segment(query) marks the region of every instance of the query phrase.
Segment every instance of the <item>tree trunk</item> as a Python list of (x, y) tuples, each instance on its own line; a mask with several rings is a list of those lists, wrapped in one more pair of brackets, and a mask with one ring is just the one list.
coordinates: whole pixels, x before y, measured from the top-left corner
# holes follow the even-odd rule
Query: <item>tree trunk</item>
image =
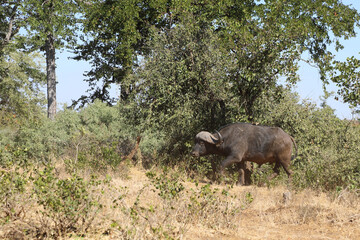
[(48, 118), (49, 118), (53, 120), (55, 118), (56, 112), (56, 77), (55, 52), (54, 39), (53, 34), (48, 34), (45, 45), (46, 60), (47, 82), (47, 89), (48, 111)]

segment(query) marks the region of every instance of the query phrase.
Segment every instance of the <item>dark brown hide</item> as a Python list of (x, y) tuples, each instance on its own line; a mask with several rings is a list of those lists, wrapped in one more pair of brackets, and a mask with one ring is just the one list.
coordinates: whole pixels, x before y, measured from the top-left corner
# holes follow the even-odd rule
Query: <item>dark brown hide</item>
[[(208, 135), (204, 132), (195, 138), (195, 145), (192, 152), (192, 156), (202, 156), (211, 154), (215, 154), (226, 157), (224, 161), (221, 164), (221, 173), (228, 166), (235, 163), (250, 162), (254, 162), (260, 165), (267, 163), (275, 163), (274, 173), (270, 178), (276, 177), (279, 173), (279, 167), (282, 166), (290, 179), (291, 177), (290, 165), (293, 143), (297, 152), (297, 147), (293, 138), (278, 127), (273, 127), (261, 126), (244, 123), (235, 123), (226, 126), (220, 129), (219, 132), (212, 134), (208, 133), (209, 139), (217, 139), (221, 136), (222, 141), (221, 144), (214, 144), (201, 137)], [(239, 183), (243, 184), (244, 182)]]

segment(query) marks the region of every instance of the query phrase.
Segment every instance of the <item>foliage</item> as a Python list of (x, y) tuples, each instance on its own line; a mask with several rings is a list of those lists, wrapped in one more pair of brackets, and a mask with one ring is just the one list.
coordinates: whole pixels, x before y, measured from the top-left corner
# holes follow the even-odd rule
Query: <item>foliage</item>
[(176, 175), (178, 174), (173, 174), (169, 177), (166, 168), (160, 176), (156, 176), (156, 173), (152, 172), (147, 172), (146, 175), (150, 180), (154, 187), (158, 190), (159, 190), (159, 196), (163, 199), (169, 201), (171, 201), (179, 197), (179, 193), (184, 190), (184, 188), (183, 184), (178, 182), (180, 177)]
[(129, 196), (128, 189), (121, 189), (121, 194), (113, 202), (115, 208), (122, 211), (122, 217), (116, 221), (114, 219), (111, 224), (111, 231), (119, 237), (148, 239), (149, 238), (174, 239), (181, 238), (189, 229), (194, 224), (201, 224), (213, 229), (233, 228), (237, 222), (231, 220), (240, 214), (241, 208), (237, 196), (233, 195), (227, 189), (221, 190), (210, 185), (191, 184), (191, 189), (188, 185), (191, 183), (183, 184), (178, 173), (166, 168), (165, 170), (146, 172), (151, 184), (145, 184), (140, 190), (136, 191), (136, 198), (132, 204), (128, 205), (126, 200)]
[(282, 101), (266, 105), (264, 113), (256, 119), (261, 124), (281, 127), (287, 132), (295, 138), (298, 148), (298, 157), (292, 163), (294, 171), (294, 184), (301, 188), (312, 187), (317, 189), (334, 190), (339, 187), (342, 188), (348, 187), (355, 188), (360, 188), (360, 182), (358, 181), (360, 162), (359, 156), (360, 152), (359, 144), (360, 140), (359, 133), (360, 129), (357, 121), (346, 120), (342, 120), (336, 117), (333, 110), (325, 104), (320, 108), (306, 101), (298, 105), (299, 97), (293, 94), (287, 93)]
[(45, 53), (46, 61), (47, 96), (48, 110), (48, 117), (53, 120), (57, 111), (56, 98), (56, 49), (61, 49), (66, 44), (70, 45), (74, 43), (75, 36), (75, 32), (77, 29), (78, 17), (80, 14), (79, 6), (77, 1), (69, 0), (65, 0), (61, 1), (57, 0), (40, 1), (34, 0), (25, 0), (20, 2), (19, 7), (20, 11), (16, 17), (20, 21), (27, 22), (21, 26), (27, 31), (27, 36), (19, 36), (18, 38), (23, 48), (32, 51), (42, 51)]
[(92, 191), (101, 184), (106, 183), (107, 180), (103, 181), (98, 180), (95, 176), (92, 176), (90, 180), (86, 181), (75, 173), (69, 179), (58, 179), (55, 175), (54, 168), (50, 166), (45, 168), (43, 171), (39, 171), (34, 180), (34, 191), (38, 204), (44, 208), (39, 211), (40, 217), (44, 224), (40, 229), (42, 237), (62, 238), (69, 232), (73, 232), (82, 233), (86, 232), (92, 223), (96, 214), (102, 207), (102, 206), (99, 202), (101, 195), (94, 195)]
[[(226, 1), (210, 1), (206, 2), (188, 1), (183, 2), (163, 1), (141, 1), (115, 2), (92, 1), (85, 14), (83, 43), (78, 46), (76, 59), (92, 60), (94, 69), (88, 75), (92, 93), (89, 98), (84, 96), (80, 99), (84, 104), (97, 98), (101, 99), (109, 104), (115, 103), (108, 95), (108, 88), (113, 82), (120, 85), (120, 100), (123, 112), (132, 123), (143, 131), (161, 132), (165, 144), (160, 147), (163, 153), (169, 153), (173, 162), (189, 151), (189, 142), (198, 130), (214, 130), (224, 124), (236, 121), (255, 121), (257, 116), (264, 113), (259, 105), (263, 97), (277, 102), (281, 101), (283, 88), (277, 84), (280, 77), (284, 77), (288, 83), (293, 84), (299, 80), (297, 73), (299, 61), (308, 53), (306, 61), (318, 66), (323, 82), (327, 83), (334, 68), (333, 55), (327, 47), (335, 43), (338, 50), (342, 47), (338, 41), (340, 37), (349, 38), (355, 36), (354, 29), (360, 18), (357, 11), (337, 1), (309, 1), (303, 2), (278, 0), (261, 2), (251, 1), (240, 2)], [(99, 88), (98, 80), (104, 81)]]
[[(44, 51), (46, 58), (46, 69), (48, 105), (48, 115), (52, 120), (56, 113), (56, 97), (55, 50), (64, 47), (65, 43), (69, 45), (74, 44), (75, 38), (75, 30), (78, 26), (78, 19), (80, 11), (79, 4), (83, 1), (66, 1), (50, 0), (46, 1), (28, 0), (20, 1), (1, 1), (0, 20), (1, 20), (0, 29), (0, 52), (2, 57), (4, 49), (7, 45), (15, 45), (19, 49), (29, 51)], [(6, 71), (2, 65), (4, 59), (0, 59), (0, 77), (6, 76)], [(19, 34), (20, 29), (26, 30), (26, 34)], [(16, 43), (11, 43), (16, 37)]]
[[(11, 45), (11, 41), (14, 37), (19, 31), (23, 23), (19, 18), (20, 13), (19, 8), (21, 4), (21, 1), (1, 1), (0, 6), (0, 56), (4, 55), (3, 50), (6, 46)], [(4, 70), (0, 68), (0, 77), (4, 74)]]
[[(352, 56), (344, 62), (334, 61), (334, 54), (328, 50), (330, 45), (335, 45), (336, 50), (341, 49), (340, 38), (346, 39), (355, 36), (355, 28), (359, 23), (360, 17), (357, 11), (337, 0), (313, 1), (252, 1), (170, 1), (164, 0), (134, 1), (44, 1), (26, 0), (2, 2), (0, 11), (1, 25), (1, 57), (0, 64), (1, 122), (8, 125), (0, 130), (1, 165), (13, 159), (13, 153), (20, 149), (27, 160), (37, 162), (49, 162), (62, 156), (72, 168), (91, 166), (99, 170), (105, 170), (108, 166), (115, 169), (133, 148), (135, 137), (142, 135), (140, 149), (145, 159), (162, 164), (185, 165), (186, 170), (205, 173), (210, 171), (210, 162), (203, 159), (199, 162), (185, 157), (191, 148), (193, 135), (202, 130), (214, 131), (224, 124), (237, 121), (256, 122), (264, 125), (279, 126), (296, 138), (299, 146), (299, 156), (294, 162), (294, 179), (298, 187), (317, 187), (325, 189), (348, 186), (357, 187), (359, 170), (358, 127), (355, 123), (335, 118), (333, 111), (325, 103), (319, 108), (307, 102), (299, 103), (299, 99), (277, 83), (281, 76), (291, 85), (299, 81), (297, 73), (299, 60), (304, 60), (318, 67), (324, 85), (333, 80), (340, 87), (339, 94), (356, 108), (358, 101), (358, 60)], [(48, 67), (47, 74), (55, 70), (55, 50), (75, 43), (80, 19), (83, 32), (75, 51), (78, 59), (91, 61), (93, 68), (87, 75), (90, 86), (90, 98), (81, 97), (82, 103), (95, 102), (78, 111), (66, 109), (60, 112), (54, 121), (47, 121), (41, 111), (43, 97), (39, 95), (44, 78), (37, 54), (27, 54), (16, 49), (38, 50), (47, 52)], [(112, 108), (105, 106), (116, 104), (107, 93), (112, 83), (120, 84), (120, 101)], [(18, 35), (18, 31), (22, 26), (28, 30), (24, 35)], [(94, 100), (103, 100), (106, 104)]]
[(241, 204), (237, 203), (236, 205), (234, 201), (238, 196), (232, 195), (227, 187), (221, 190), (218, 188), (211, 187), (211, 184), (202, 185), (198, 185), (198, 183), (195, 183), (195, 187), (190, 189), (189, 192), (190, 194), (187, 206), (189, 213), (193, 215), (194, 217), (193, 221), (198, 222), (204, 222), (210, 228), (215, 229), (230, 228), (234, 227), (235, 223), (229, 220), (238, 215), (245, 206), (244, 204), (248, 205), (251, 203), (241, 201)]
[[(120, 99), (126, 100), (132, 86), (123, 83), (123, 78), (130, 73), (136, 59), (135, 52), (141, 53), (145, 41), (149, 36), (149, 28), (151, 24), (159, 21), (158, 25), (162, 25), (162, 21), (168, 21), (165, 19), (161, 20), (161, 12), (167, 12), (166, 1), (152, 1), (141, 1), (137, 0), (125, 1), (111, 1), (91, 0), (85, 9), (83, 27), (84, 35), (81, 36), (81, 41), (75, 50), (78, 56), (74, 59), (90, 61), (93, 68), (86, 74), (88, 78), (90, 96), (82, 96), (78, 101), (74, 101), (73, 106), (79, 103), (82, 107), (87, 103), (92, 102), (96, 99), (100, 99), (110, 105), (114, 104), (116, 101), (110, 97), (109, 90), (112, 83), (120, 84), (121, 88)], [(99, 86), (98, 81), (104, 82)]]
[(226, 115), (227, 101), (232, 95), (228, 93), (230, 89), (230, 85), (226, 83), (228, 79), (221, 66), (231, 64), (231, 56), (229, 56), (216, 46), (216, 38), (209, 29), (194, 28), (194, 19), (190, 19), (186, 24), (177, 26), (167, 33), (154, 33), (154, 39), (149, 47), (153, 52), (136, 71), (125, 80), (131, 85), (137, 85), (130, 96), (136, 103), (132, 112), (140, 113), (128, 116), (136, 122), (142, 122), (141, 126), (147, 129), (150, 127), (164, 132), (166, 141), (171, 149), (177, 152), (186, 151), (184, 144), (199, 129), (207, 127), (214, 128), (226, 122)]
[[(91, 169), (97, 172), (101, 172), (105, 173), (109, 170), (116, 170), (120, 166), (124, 175), (124, 177), (127, 176), (127, 169), (128, 171), (127, 165), (130, 163), (125, 159), (123, 158), (122, 153), (119, 149), (120, 144), (114, 142), (109, 146), (104, 145), (99, 145), (94, 142), (87, 146), (82, 146), (78, 152), (75, 160), (69, 159), (66, 161), (68, 169), (82, 169), (87, 170)], [(117, 170), (116, 172), (118, 173), (121, 171)]]
[[(170, 139), (177, 140), (167, 134), (171, 128), (164, 129), (150, 127), (142, 133), (143, 124), (133, 127), (123, 107), (109, 107), (99, 101), (90, 105), (78, 112), (67, 109), (59, 113), (55, 121), (49, 121), (44, 117), (33, 122), (30, 121), (17, 129), (7, 128), (2, 130), (0, 136), (1, 149), (0, 153), (2, 166), (15, 163), (21, 166), (28, 163), (50, 162), (60, 158), (64, 159), (67, 169), (74, 173), (79, 168), (104, 172), (110, 169), (116, 171), (128, 169), (129, 161), (124, 161), (126, 157), (133, 148), (136, 136), (142, 135), (144, 142), (140, 142), (141, 154), (149, 167), (156, 162), (160, 167), (165, 165), (176, 166), (180, 169), (184, 169), (187, 174), (196, 179), (200, 179), (205, 175), (209, 176), (219, 163), (221, 157), (205, 157), (200, 160), (185, 156), (189, 151), (178, 153), (174, 151), (177, 145), (171, 145)], [(340, 188), (358, 188), (360, 184), (358, 180), (359, 176), (360, 130), (357, 121), (341, 120), (334, 115), (334, 111), (325, 104), (320, 108), (307, 101), (299, 103), (299, 97), (285, 89), (280, 96), (263, 95), (256, 104), (254, 121), (262, 125), (279, 126), (295, 138), (298, 148), (298, 157), (292, 162), (293, 178), (293, 184), (298, 188), (305, 188), (309, 187), (326, 190), (334, 190)], [(172, 189), (176, 192), (181, 186), (171, 185), (172, 180), (162, 182), (167, 176), (153, 176), (153, 181), (158, 182), (158, 187), (171, 195)], [(184, 128), (184, 140), (179, 141), (177, 146), (184, 145), (186, 149), (190, 149), (192, 144), (192, 134), (198, 129)], [(272, 170), (270, 166), (256, 171), (254, 183), (262, 182)], [(283, 173), (272, 185), (285, 180)], [(236, 167), (228, 172), (236, 174)], [(168, 148), (170, 151), (160, 151)]]
[[(100, 1), (94, 0), (86, 10), (85, 17), (83, 42), (77, 48), (77, 59), (92, 60), (93, 68), (88, 75), (88, 81), (92, 90), (89, 97), (83, 96), (78, 100), (84, 104), (98, 98), (111, 104), (115, 101), (110, 98), (108, 90), (112, 82), (121, 85), (121, 100), (127, 100), (130, 93), (137, 88), (137, 84), (146, 82), (147, 78), (141, 79), (137, 82), (127, 82), (123, 80), (135, 72), (141, 58), (152, 59), (154, 49), (150, 46), (157, 37), (152, 33), (157, 32), (166, 36), (172, 35), (173, 29), (185, 25), (187, 30), (194, 33), (198, 29), (211, 31), (217, 38), (215, 46), (225, 49), (227, 53), (232, 55), (237, 68), (232, 68), (229, 64), (219, 65), (220, 72), (226, 72), (228, 77), (227, 83), (231, 83), (231, 92), (239, 96), (237, 100), (249, 119), (253, 118), (253, 111), (254, 103), (261, 95), (277, 88), (276, 84), (280, 76), (284, 76), (290, 84), (299, 81), (297, 73), (298, 63), (305, 52), (309, 53), (309, 59), (304, 59), (319, 67), (321, 77), (325, 84), (329, 81), (328, 74), (332, 72), (334, 55), (327, 49), (331, 44), (335, 44), (337, 49), (343, 48), (338, 40), (342, 37), (346, 39), (355, 36), (355, 26), (359, 24), (360, 17), (357, 11), (339, 1), (328, 0), (324, 1), (314, 1), (308, 0), (301, 2), (295, 0), (291, 1), (248, 1), (238, 2), (230, 0), (201, 2), (195, 1), (134, 1), (118, 2)], [(171, 50), (173, 46), (178, 46), (174, 37), (165, 48)], [(104, 81), (100, 88), (95, 84), (100, 80)], [(172, 78), (177, 78), (174, 73), (168, 72), (161, 75), (172, 74)]]
[[(99, 180), (95, 175), (92, 175), (89, 180), (85, 180), (76, 172), (72, 172), (71, 177), (65, 178), (59, 177), (51, 163), (45, 167), (38, 165), (35, 171), (29, 163), (26, 149), (8, 149), (2, 150), (1, 158), (0, 177), (0, 184), (1, 188), (0, 193), (0, 211), (1, 219), (0, 223), (4, 229), (13, 229), (9, 232), (5, 231), (1, 233), (2, 237), (7, 234), (11, 237), (12, 232), (19, 232), (24, 236), (32, 237), (40, 239), (51, 238), (58, 239), (66, 236), (69, 232), (79, 234), (86, 233), (103, 205), (98, 201), (103, 197), (104, 188), (108, 187), (110, 179)], [(36, 215), (29, 214), (30, 209), (36, 209)], [(26, 215), (31, 215), (33, 219), (28, 219)], [(6, 159), (4, 152), (7, 151)]]
[(140, 161), (143, 156), (147, 161), (156, 156), (159, 149), (163, 142), (160, 138), (161, 134), (150, 129), (142, 134), (138, 128), (131, 126), (126, 118), (122, 114), (120, 108), (107, 106), (103, 103), (98, 101), (77, 112), (73, 110), (67, 109), (60, 111), (54, 121), (50, 121), (46, 119), (44, 114), (37, 116), (37, 119), (25, 122), (16, 128), (11, 125), (0, 130), (0, 147), (1, 164), (12, 158), (8, 156), (13, 149), (26, 149), (27, 161), (37, 164), (41, 162), (50, 162), (61, 157), (65, 160), (66, 164), (69, 169), (78, 168), (88, 169), (89, 167), (93, 170), (102, 172), (111, 169), (115, 170), (122, 163), (125, 171), (129, 162), (126, 158), (133, 151), (137, 136), (143, 136), (139, 147), (138, 154), (133, 157), (130, 161), (136, 158)]
[(43, 59), (39, 54), (35, 53), (28, 54), (20, 51), (16, 51), (6, 48), (3, 55), (0, 58), (0, 69), (4, 69), (7, 73), (1, 76), (0, 87), (0, 123), (6, 125), (20, 125), (25, 119), (34, 121), (40, 113), (45, 102), (44, 96), (41, 89), (45, 82), (45, 76), (43, 72)]
[(360, 60), (353, 56), (346, 59), (346, 62), (335, 61), (335, 70), (336, 70), (331, 78), (334, 83), (339, 87), (338, 94), (342, 97), (344, 101), (350, 104), (355, 107), (360, 105)]
[(30, 46), (37, 50), (44, 50), (45, 42), (48, 38), (49, 35), (53, 35), (55, 41), (53, 46), (57, 49), (63, 47), (64, 45), (73, 43), (75, 35), (75, 31), (78, 26), (79, 18), (75, 15), (79, 13), (79, 6), (77, 1), (69, 0), (56, 0), (43, 1), (27, 0), (22, 3), (21, 9), (26, 16), (27, 25), (24, 26), (28, 32), (29, 36), (25, 43), (30, 44)]
[(1, 218), (0, 225), (2, 225), (22, 218), (26, 214), (22, 203), (22, 199), (26, 197), (27, 199), (29, 195), (26, 191), (26, 187), (29, 181), (28, 178), (27, 173), (23, 171), (17, 166), (13, 167), (5, 168), (2, 167), (0, 170), (0, 214)]

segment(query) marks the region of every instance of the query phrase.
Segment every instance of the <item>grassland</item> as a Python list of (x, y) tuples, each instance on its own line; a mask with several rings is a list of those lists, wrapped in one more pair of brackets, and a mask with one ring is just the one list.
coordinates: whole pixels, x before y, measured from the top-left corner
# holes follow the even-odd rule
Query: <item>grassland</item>
[[(10, 239), (54, 238), (61, 239), (360, 239), (360, 201), (359, 192), (344, 190), (335, 194), (329, 194), (318, 192), (308, 189), (298, 192), (293, 191), (285, 186), (268, 187), (248, 186), (230, 186), (223, 184), (217, 184), (197, 183), (173, 172), (164, 173), (157, 169), (147, 171), (138, 167), (130, 167), (123, 174), (111, 173), (111, 181), (93, 186), (89, 197), (98, 200), (98, 207), (92, 208), (86, 215), (88, 219), (79, 221), (66, 231), (56, 233), (57, 218), (62, 219), (60, 215), (43, 214), (47, 209), (37, 203), (31, 196), (24, 194), (18, 196), (14, 212), (18, 212), (18, 217), (1, 226), (0, 232), (1, 238)], [(67, 179), (71, 176), (60, 167), (54, 170), (59, 178)], [(89, 174), (82, 172), (84, 179), (88, 178)]]

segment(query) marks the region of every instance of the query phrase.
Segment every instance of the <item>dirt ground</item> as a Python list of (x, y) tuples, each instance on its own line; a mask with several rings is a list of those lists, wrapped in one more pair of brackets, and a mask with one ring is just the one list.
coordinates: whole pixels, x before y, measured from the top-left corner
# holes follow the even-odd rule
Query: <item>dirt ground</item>
[(353, 239), (355, 240), (360, 239), (360, 232), (358, 228), (359, 224), (354, 224), (351, 226), (347, 225), (343, 226), (338, 225), (336, 226), (329, 224), (321, 224), (317, 223), (292, 225), (288, 224), (270, 224), (255, 217), (250, 217), (242, 223), (240, 228), (236, 231), (207, 231), (201, 228), (198, 229), (194, 228), (190, 230), (185, 239), (207, 239), (211, 240), (220, 239), (232, 240), (265, 239), (278, 239), (295, 240), (332, 239), (336, 240), (339, 239)]
[[(360, 239), (360, 215), (358, 211), (347, 211), (341, 214), (341, 209), (333, 209), (334, 206), (329, 206), (327, 201), (324, 202), (324, 199), (315, 198), (311, 204), (304, 199), (300, 200), (292, 200), (296, 203), (289, 203), (289, 206), (264, 207), (263, 209), (256, 209), (256, 207), (251, 207), (242, 212), (238, 228), (234, 230), (212, 230), (208, 229), (203, 226), (193, 226), (186, 235), (184, 239), (225, 239), (229, 240), (234, 239), (244, 240), (253, 239), (275, 239), (298, 240), (302, 239), (306, 240), (323, 239), (332, 239), (336, 240), (341, 239)], [(303, 196), (295, 194), (294, 198), (302, 198)], [(261, 192), (268, 191), (262, 189)]]

